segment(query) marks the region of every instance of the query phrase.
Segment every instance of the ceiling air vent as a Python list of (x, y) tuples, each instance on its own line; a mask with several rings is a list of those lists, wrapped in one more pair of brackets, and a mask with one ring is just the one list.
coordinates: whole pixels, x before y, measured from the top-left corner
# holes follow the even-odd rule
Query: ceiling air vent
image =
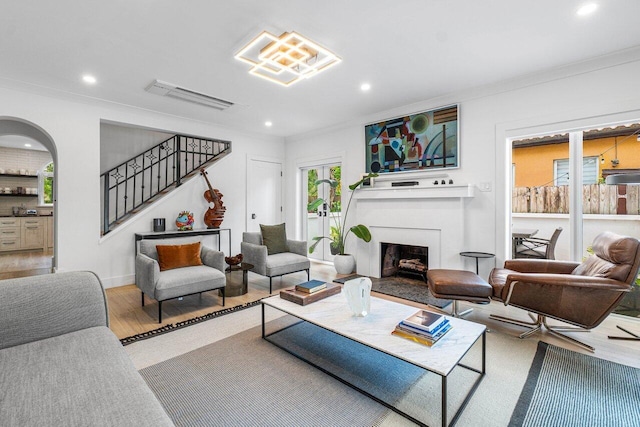
[(158, 80), (154, 80), (145, 90), (151, 93), (174, 98), (220, 110), (225, 110), (234, 105), (234, 103), (211, 96), (180, 87), (173, 84)]

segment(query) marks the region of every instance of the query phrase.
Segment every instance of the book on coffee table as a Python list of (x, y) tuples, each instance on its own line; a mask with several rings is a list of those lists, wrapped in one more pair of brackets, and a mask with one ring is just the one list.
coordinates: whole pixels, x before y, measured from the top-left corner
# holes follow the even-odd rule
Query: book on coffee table
[(327, 283), (319, 280), (311, 280), (295, 286), (296, 291), (304, 292), (310, 294), (327, 288)]
[(294, 288), (291, 288), (280, 291), (280, 298), (303, 306), (320, 300), (339, 293), (341, 292), (341, 286), (336, 284), (331, 284), (327, 283), (326, 288), (312, 293), (303, 292), (299, 291)]
[(447, 324), (437, 332), (434, 335), (430, 334), (418, 332), (415, 330), (411, 330), (407, 328), (402, 324), (398, 324), (392, 334), (427, 346), (432, 346), (442, 338), (451, 328), (451, 325), (448, 321)]
[(448, 320), (441, 314), (436, 313), (425, 310), (419, 310), (418, 312), (400, 322), (403, 324), (416, 329), (427, 332), (433, 332), (439, 328), (442, 324)]

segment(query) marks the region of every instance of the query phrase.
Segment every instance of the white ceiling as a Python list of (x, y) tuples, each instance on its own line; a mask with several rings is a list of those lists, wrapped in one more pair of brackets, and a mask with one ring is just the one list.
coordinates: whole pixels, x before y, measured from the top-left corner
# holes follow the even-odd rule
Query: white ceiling
[[(55, 1), (25, 0), (4, 2), (0, 19), (0, 80), (0, 84), (11, 85), (12, 80), (72, 93), (258, 132), (282, 136), (295, 135), (442, 95), (546, 70), (640, 45), (640, 0), (596, 0), (600, 8), (590, 17), (577, 17), (576, 10), (587, 0), (547, 0), (527, 1), (501, 0), (328, 0), (320, 1), (300, 0), (192, 0), (185, 2), (170, 0), (59, 0)], [(286, 88), (247, 74), (248, 66), (234, 59), (233, 54), (262, 30), (274, 32), (295, 31), (336, 52), (344, 61), (324, 73)], [(222, 112), (145, 92), (144, 88), (156, 78), (240, 104)], [(99, 83), (89, 87), (80, 80), (84, 72), (95, 75)], [(373, 89), (363, 94), (358, 86), (367, 80)], [(271, 129), (264, 126), (265, 120), (273, 121)]]
[[(3, 147), (28, 150), (49, 151), (42, 144), (35, 140), (28, 137), (15, 135), (0, 135), (0, 147)], [(24, 145), (26, 144), (30, 146)]]

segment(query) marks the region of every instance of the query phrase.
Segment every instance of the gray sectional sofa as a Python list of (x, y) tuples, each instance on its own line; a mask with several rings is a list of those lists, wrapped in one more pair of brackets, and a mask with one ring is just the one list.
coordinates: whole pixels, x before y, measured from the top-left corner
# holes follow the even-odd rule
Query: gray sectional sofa
[(137, 371), (117, 338), (108, 328), (108, 312), (103, 288), (97, 276), (89, 272), (69, 272), (0, 281), (0, 425), (8, 426), (174, 426), (161, 405)]

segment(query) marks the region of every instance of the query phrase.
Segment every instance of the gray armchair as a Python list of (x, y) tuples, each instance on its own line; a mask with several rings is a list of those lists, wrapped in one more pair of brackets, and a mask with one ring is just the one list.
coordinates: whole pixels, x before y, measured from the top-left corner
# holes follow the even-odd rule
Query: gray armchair
[(136, 280), (136, 286), (142, 290), (142, 307), (144, 302), (145, 293), (148, 297), (158, 301), (158, 322), (162, 323), (162, 302), (168, 300), (203, 292), (218, 289), (222, 296), (222, 306), (225, 306), (225, 290), (226, 282), (224, 260), (224, 253), (202, 246), (200, 256), (203, 265), (183, 267), (161, 271), (158, 261), (157, 245), (182, 245), (201, 241), (199, 237), (180, 238), (151, 240), (141, 240), (139, 252), (136, 256), (135, 274)]
[(268, 255), (267, 247), (263, 245), (261, 232), (244, 232), (241, 244), (241, 252), (243, 255), (243, 262), (253, 264), (254, 268), (251, 271), (261, 275), (269, 277), (269, 293), (272, 293), (272, 278), (295, 272), (303, 271), (307, 271), (307, 281), (309, 277), (310, 262), (307, 256), (307, 242), (287, 239), (288, 252), (286, 252)]

